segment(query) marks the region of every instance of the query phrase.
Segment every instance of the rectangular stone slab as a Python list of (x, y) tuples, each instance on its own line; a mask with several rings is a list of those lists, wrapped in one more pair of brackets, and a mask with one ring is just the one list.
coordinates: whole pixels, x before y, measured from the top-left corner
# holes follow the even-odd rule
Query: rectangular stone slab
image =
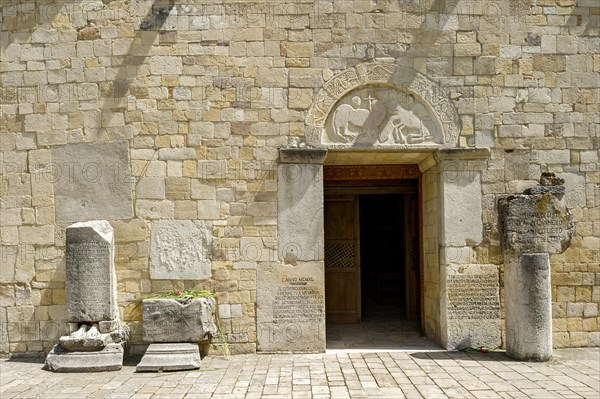
[(300, 262), (293, 266), (278, 264), (267, 264), (261, 265), (258, 271), (257, 290), (257, 324), (259, 345), (258, 350), (265, 352), (325, 352), (325, 323), (324, 266), (322, 262)]
[(167, 371), (190, 370), (200, 368), (201, 359), (198, 345), (190, 343), (163, 343), (161, 344), (151, 344), (148, 348), (145, 354), (135, 369), (139, 372), (154, 372)]
[(114, 242), (112, 226), (106, 221), (91, 221), (72, 224), (66, 230), (66, 302), (68, 321), (73, 322), (96, 322), (104, 320), (115, 320), (118, 316), (118, 312), (116, 300), (116, 278), (114, 264)]
[(102, 351), (68, 352), (64, 351), (59, 345), (55, 345), (46, 358), (45, 368), (51, 371), (58, 372), (89, 372), (112, 371), (121, 370), (123, 362), (123, 348), (121, 344), (109, 344)]
[(548, 253), (552, 254), (564, 252), (570, 244), (574, 229), (571, 216), (564, 204), (551, 194), (514, 195), (499, 199), (498, 203), (502, 242), (505, 251), (512, 253)]
[[(447, 348), (452, 350), (483, 346), (492, 347), (497, 347), (501, 345), (501, 326), (498, 267), (494, 265), (468, 264), (470, 265), (451, 266), (447, 268), (448, 273), (445, 283), (445, 290), (446, 294), (442, 299), (442, 317), (447, 320), (445, 327), (446, 331), (443, 342)], [(459, 271), (462, 267), (465, 271)]]
[(195, 298), (189, 303), (183, 304), (174, 299), (158, 298), (156, 299), (146, 299), (142, 301), (144, 340), (148, 342), (195, 342), (206, 341), (216, 334), (217, 330), (214, 318), (215, 304), (215, 298)]
[(210, 222), (185, 220), (162, 220), (153, 222), (152, 229), (150, 267), (150, 275), (152, 279), (168, 279), (199, 280), (211, 278), (211, 263), (209, 257), (212, 239), (212, 226)]
[(90, 144), (70, 144), (60, 147), (51, 148), (52, 164), (42, 165), (45, 180), (53, 183), (56, 202), (56, 223), (75, 222), (96, 219), (128, 219), (133, 216), (132, 187), (132, 181), (128, 145), (126, 141), (115, 141)]

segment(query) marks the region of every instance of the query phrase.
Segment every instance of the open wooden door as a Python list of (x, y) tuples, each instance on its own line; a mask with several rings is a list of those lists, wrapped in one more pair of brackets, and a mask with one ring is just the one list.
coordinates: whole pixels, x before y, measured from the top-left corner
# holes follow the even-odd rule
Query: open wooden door
[(406, 314), (406, 319), (411, 321), (418, 320), (419, 316), (419, 305), (418, 301), (419, 295), (419, 276), (420, 258), (419, 235), (418, 225), (419, 221), (418, 216), (418, 202), (413, 196), (407, 195), (405, 198), (404, 215), (405, 259), (405, 292)]
[(325, 247), (325, 266), (326, 318), (328, 323), (360, 323), (361, 319), (360, 255), (358, 197), (354, 195), (325, 196), (324, 221)]

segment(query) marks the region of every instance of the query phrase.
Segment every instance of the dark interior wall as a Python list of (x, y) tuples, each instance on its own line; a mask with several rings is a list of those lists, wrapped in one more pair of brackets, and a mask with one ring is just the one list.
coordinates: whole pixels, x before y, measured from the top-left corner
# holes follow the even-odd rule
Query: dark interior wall
[[(363, 289), (363, 305), (368, 301), (379, 303), (404, 303), (405, 248), (404, 220), (404, 194), (365, 194), (360, 196), (360, 227), (361, 249), (361, 282)], [(389, 290), (384, 293), (379, 292), (381, 286), (397, 286), (398, 290)]]

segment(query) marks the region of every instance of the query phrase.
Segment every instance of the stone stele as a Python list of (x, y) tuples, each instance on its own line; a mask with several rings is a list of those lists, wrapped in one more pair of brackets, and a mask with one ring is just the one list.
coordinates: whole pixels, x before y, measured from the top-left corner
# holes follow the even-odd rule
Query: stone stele
[(325, 307), (323, 261), (318, 262), (299, 262), (294, 266), (274, 263), (261, 266), (260, 277), (257, 282), (257, 324), (259, 339), (259, 350), (265, 352), (325, 352)]
[(515, 195), (500, 199), (499, 204), (499, 211), (502, 230), (502, 240), (505, 252), (513, 253), (548, 253), (552, 254), (564, 252), (569, 245), (573, 232), (573, 224), (569, 213), (565, 206), (553, 195), (549, 193), (544, 194), (522, 195)]
[(209, 257), (212, 238), (212, 224), (201, 221), (181, 220), (164, 220), (153, 222), (152, 227), (150, 273), (151, 279), (176, 279), (195, 280), (207, 279), (211, 277), (211, 263)]
[(133, 216), (132, 193), (132, 181), (128, 145), (126, 141), (118, 141), (89, 144), (69, 144), (65, 146), (52, 148), (51, 153), (52, 163), (47, 166), (43, 170), (46, 180), (53, 182), (56, 201), (56, 223), (66, 223), (94, 219), (129, 219)]
[(158, 298), (154, 299), (143, 299), (142, 305), (144, 340), (148, 342), (196, 342), (207, 341), (217, 334), (217, 330), (215, 318), (215, 310), (216, 302), (214, 298), (194, 298), (185, 303), (173, 298)]
[(66, 230), (66, 303), (68, 322), (96, 322), (108, 320), (114, 320), (118, 318), (118, 312), (116, 296), (116, 277), (114, 265), (114, 250), (113, 227), (106, 221), (100, 220), (71, 224)]
[(468, 265), (463, 273), (453, 269), (447, 277), (445, 284), (447, 296), (441, 301), (446, 304), (442, 308), (446, 315), (447, 340), (446, 345), (449, 350), (480, 346), (497, 347), (501, 345), (501, 328), (498, 269), (497, 265)]

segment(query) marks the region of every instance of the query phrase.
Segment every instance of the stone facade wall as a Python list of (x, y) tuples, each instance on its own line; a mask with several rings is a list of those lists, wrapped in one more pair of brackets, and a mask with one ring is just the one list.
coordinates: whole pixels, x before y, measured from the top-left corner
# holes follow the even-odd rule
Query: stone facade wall
[[(600, 346), (600, 197), (599, 140), (600, 9), (594, 0), (471, 1), (443, 2), (432, 1), (203, 2), (115, 1), (1, 3), (0, 106), (1, 181), (0, 352), (29, 355), (48, 352), (65, 328), (65, 229), (72, 219), (106, 219), (114, 226), (119, 307), (125, 321), (131, 326), (133, 344), (142, 343), (141, 314), (130, 302), (142, 295), (167, 289), (202, 288), (218, 292), (219, 309), (233, 352), (254, 352), (260, 334), (256, 326), (257, 270), (278, 261), (277, 222), (278, 148), (304, 139), (307, 114), (323, 84), (339, 72), (362, 63), (387, 62), (417, 71), (444, 89), (459, 115), (461, 148), (490, 148), (490, 156), (481, 172), (483, 241), (473, 244), (474, 257), (469, 263), (497, 265), (501, 277), (503, 258), (499, 240), (496, 202), (498, 195), (518, 193), (535, 184), (542, 171), (554, 172), (566, 180), (567, 202), (577, 229), (571, 246), (564, 254), (551, 256), (555, 346)], [(153, 225), (163, 220), (195, 220), (210, 225), (211, 244), (203, 249), (210, 262), (209, 279), (152, 278), (150, 257)], [(440, 275), (427, 263), (439, 256), (425, 236), (425, 313), (439, 315)], [(428, 333), (437, 338), (439, 327), (434, 317), (425, 319)], [(423, 189), (433, 192), (435, 177), (425, 177)], [(435, 220), (428, 212), (425, 231), (432, 231)]]

